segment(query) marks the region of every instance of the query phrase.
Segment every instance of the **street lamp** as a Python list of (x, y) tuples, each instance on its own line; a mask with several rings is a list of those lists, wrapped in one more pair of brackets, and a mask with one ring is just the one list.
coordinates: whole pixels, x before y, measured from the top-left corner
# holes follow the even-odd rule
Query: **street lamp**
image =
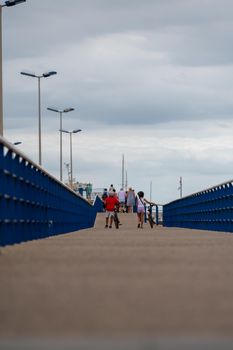
[(62, 164), (62, 130), (62, 115), (63, 113), (67, 113), (75, 110), (73, 109), (75, 108), (68, 108), (61, 110), (54, 108), (49, 107), (46, 109), (60, 114), (60, 145), (60, 181), (62, 181), (63, 173)]
[(72, 131), (69, 131), (61, 129), (60, 131), (66, 133), (68, 133), (70, 136), (70, 159), (71, 175), (70, 186), (73, 190), (73, 172), (72, 157), (72, 134), (74, 134), (82, 131), (81, 129), (77, 129)]
[(27, 1), (25, 0), (17, 0), (13, 1), (5, 1), (5, 3), (4, 5), (0, 5), (0, 136), (3, 136), (3, 90), (2, 71), (2, 8), (5, 7), (9, 7), (14, 6), (18, 4)]
[(22, 144), (22, 142), (18, 141), (14, 142), (10, 142), (10, 144), (14, 145), (14, 146)]
[(26, 2), (26, 0), (8, 0), (10, 1), (5, 1), (5, 5), (2, 5), (3, 8), (5, 6), (10, 7), (16, 5), (23, 2)]
[(179, 181), (179, 185), (178, 189), (180, 192), (180, 198), (182, 198), (183, 187), (183, 183), (182, 176), (181, 176)]
[(50, 72), (46, 72), (41, 75), (37, 75), (33, 73), (23, 72), (21, 72), (21, 74), (26, 76), (33, 77), (38, 79), (38, 128), (39, 146), (39, 165), (43, 164), (42, 163), (41, 156), (41, 97), (40, 86), (40, 82), (41, 78), (46, 78), (56, 74), (58, 73), (54, 71), (48, 71)]

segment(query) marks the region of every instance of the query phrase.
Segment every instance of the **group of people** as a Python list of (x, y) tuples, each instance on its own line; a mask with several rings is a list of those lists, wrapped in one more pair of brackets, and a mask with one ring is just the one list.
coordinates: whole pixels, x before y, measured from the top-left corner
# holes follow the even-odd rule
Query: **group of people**
[(137, 228), (143, 228), (144, 217), (145, 211), (145, 204), (155, 204), (145, 199), (143, 191), (139, 191), (136, 195), (134, 190), (130, 186), (128, 191), (124, 191), (122, 187), (118, 193), (117, 193), (112, 183), (107, 191), (105, 187), (102, 197), (104, 208), (106, 215), (106, 219), (105, 228), (112, 228), (112, 224), (114, 215), (114, 211), (116, 210), (121, 212), (132, 213), (134, 206), (136, 206), (137, 212), (138, 224)]

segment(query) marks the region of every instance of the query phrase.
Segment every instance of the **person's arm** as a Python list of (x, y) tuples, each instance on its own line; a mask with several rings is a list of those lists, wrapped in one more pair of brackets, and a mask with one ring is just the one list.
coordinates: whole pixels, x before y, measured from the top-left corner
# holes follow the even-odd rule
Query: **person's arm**
[(148, 201), (145, 197), (144, 200), (147, 204), (154, 205), (156, 205), (156, 203)]

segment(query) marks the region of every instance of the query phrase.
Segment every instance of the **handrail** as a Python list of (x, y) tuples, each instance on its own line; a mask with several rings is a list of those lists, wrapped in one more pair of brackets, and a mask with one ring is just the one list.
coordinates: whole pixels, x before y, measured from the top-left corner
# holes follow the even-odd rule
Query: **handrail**
[(201, 229), (230, 232), (233, 232), (233, 179), (220, 184), (203, 190), (173, 201), (163, 206), (163, 220), (164, 226), (171, 227), (179, 227)]
[(14, 153), (18, 155), (26, 161), (30, 163), (32, 165), (39, 170), (40, 170), (49, 177), (71, 192), (81, 199), (85, 201), (91, 206), (90, 202), (79, 194), (79, 193), (74, 191), (68, 186), (51, 174), (45, 169), (41, 166), (29, 158), (26, 154), (21, 151), (16, 147), (14, 145), (7, 141), (7, 139), (1, 136), (0, 137), (0, 145), (2, 142), (2, 144)]
[(181, 198), (179, 198), (171, 202), (179, 201), (183, 199), (189, 198), (203, 193), (207, 193), (213, 190), (217, 190), (218, 188), (223, 186), (230, 185), (230, 184), (233, 185), (233, 179), (227, 181), (211, 187), (195, 192), (186, 196), (184, 196)]
[(69, 232), (91, 227), (94, 225), (97, 212), (102, 211), (102, 200), (97, 196), (93, 205), (79, 194), (75, 192), (33, 161), (2, 137), (0, 137), (0, 246), (7, 245)]

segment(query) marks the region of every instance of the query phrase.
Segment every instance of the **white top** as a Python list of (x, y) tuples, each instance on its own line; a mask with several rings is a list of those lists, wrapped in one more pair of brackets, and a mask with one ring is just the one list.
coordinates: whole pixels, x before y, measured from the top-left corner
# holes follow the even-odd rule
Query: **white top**
[(141, 198), (137, 196), (137, 208), (144, 208), (145, 204), (144, 198)]
[(120, 192), (119, 190), (118, 196), (119, 202), (125, 202), (125, 193), (122, 189)]

